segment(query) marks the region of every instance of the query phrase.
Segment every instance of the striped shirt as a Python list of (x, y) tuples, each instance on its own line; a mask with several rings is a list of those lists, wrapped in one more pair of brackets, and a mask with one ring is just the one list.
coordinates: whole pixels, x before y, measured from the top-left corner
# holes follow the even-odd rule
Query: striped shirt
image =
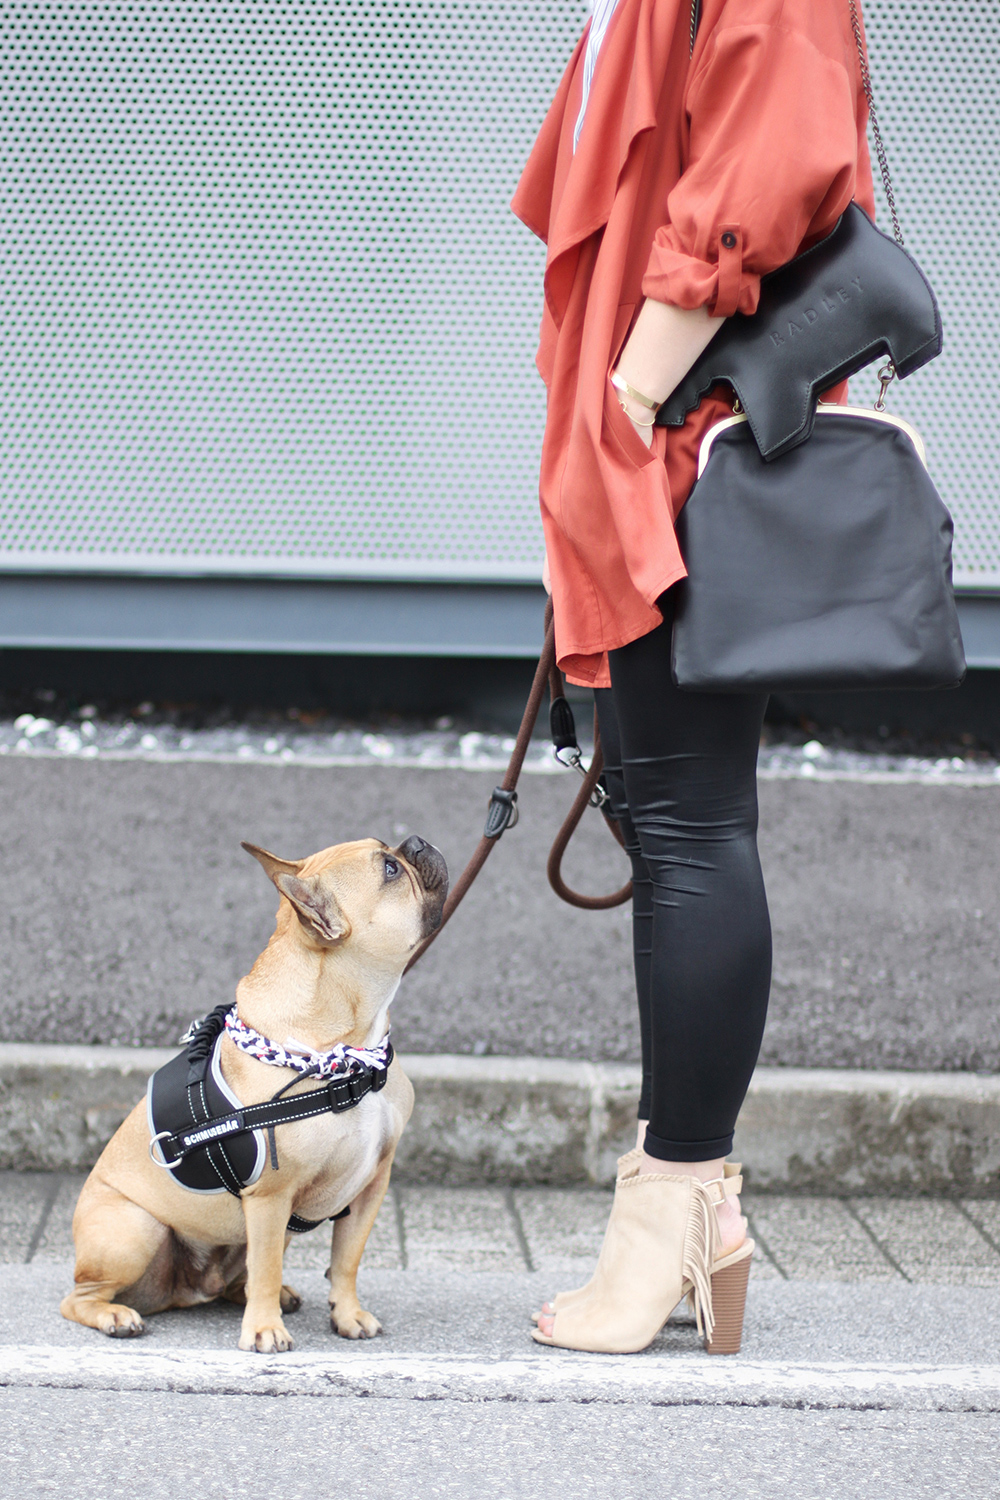
[(581, 106), (575, 126), (573, 140), (574, 155), (578, 145), (588, 104), (590, 91), (599, 53), (612, 17), (619, 0), (591, 0), (592, 19), (588, 37), (584, 63)]

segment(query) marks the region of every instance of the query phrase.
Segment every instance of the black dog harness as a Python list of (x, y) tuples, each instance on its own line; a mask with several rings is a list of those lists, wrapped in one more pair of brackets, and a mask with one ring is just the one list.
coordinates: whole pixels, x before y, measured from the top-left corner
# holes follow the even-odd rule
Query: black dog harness
[[(151, 1076), (146, 1093), (151, 1158), (189, 1192), (215, 1194), (226, 1191), (239, 1198), (243, 1189), (259, 1180), (267, 1158), (265, 1131), (269, 1137), (272, 1167), (278, 1166), (274, 1127), (326, 1113), (341, 1113), (358, 1105), (369, 1093), (379, 1092), (385, 1085), (394, 1049), (388, 1044), (384, 1069), (354, 1061), (349, 1071), (332, 1078), (323, 1087), (289, 1097), (281, 1097), (314, 1068), (300, 1074), (265, 1102), (244, 1107), (224, 1079), (218, 1056), (231, 1003), (216, 1008), (188, 1032), (185, 1050)], [(294, 1233), (307, 1232), (325, 1221), (311, 1221), (293, 1213), (287, 1228)], [(350, 1210), (345, 1208), (336, 1218), (344, 1217)]]

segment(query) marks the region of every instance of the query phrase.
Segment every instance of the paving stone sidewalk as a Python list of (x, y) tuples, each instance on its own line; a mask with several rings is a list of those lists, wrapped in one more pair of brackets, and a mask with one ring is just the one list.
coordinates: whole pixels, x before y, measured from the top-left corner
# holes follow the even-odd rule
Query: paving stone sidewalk
[[(1000, 1200), (791, 1197), (745, 1194), (742, 1199), (758, 1248), (754, 1270), (755, 1281), (817, 1281), (905, 1283), (1000, 1288)], [(362, 1264), (365, 1270), (423, 1273), (441, 1271), (550, 1274), (560, 1278), (589, 1273), (600, 1246), (611, 1195), (599, 1189), (452, 1189), (434, 1186), (394, 1186), (376, 1223)], [(72, 1258), (71, 1218), (84, 1176), (37, 1173), (1, 1173), (0, 1178), (0, 1262), (11, 1264), (66, 1262)], [(329, 1253), (329, 1234), (320, 1230), (291, 1242), (285, 1260), (287, 1271), (324, 1269)]]

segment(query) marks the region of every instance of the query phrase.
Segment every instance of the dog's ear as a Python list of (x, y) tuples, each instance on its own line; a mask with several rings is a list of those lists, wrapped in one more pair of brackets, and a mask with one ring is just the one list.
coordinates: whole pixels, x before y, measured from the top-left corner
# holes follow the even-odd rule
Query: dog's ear
[(280, 874), (297, 875), (305, 860), (292, 861), (283, 859), (258, 846), (243, 841), (240, 846), (258, 861), (271, 880), (276, 883)]
[(332, 894), (323, 888), (319, 878), (315, 876), (303, 879), (293, 874), (279, 873), (273, 878), (277, 889), (291, 902), (301, 923), (316, 936), (329, 943), (339, 943), (350, 934), (350, 924)]

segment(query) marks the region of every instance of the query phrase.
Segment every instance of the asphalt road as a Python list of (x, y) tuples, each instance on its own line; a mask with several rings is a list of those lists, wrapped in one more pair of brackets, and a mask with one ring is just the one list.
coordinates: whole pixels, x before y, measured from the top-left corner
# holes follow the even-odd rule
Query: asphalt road
[(362, 1295), (385, 1321), (386, 1335), (372, 1344), (349, 1345), (331, 1337), (325, 1316), (326, 1286), (318, 1269), (289, 1271), (306, 1302), (290, 1323), (297, 1352), (268, 1359), (235, 1351), (239, 1309), (216, 1306), (150, 1318), (148, 1335), (136, 1342), (112, 1342), (58, 1318), (58, 1297), (71, 1278), (68, 1262), (2, 1268), (5, 1315), (0, 1333), (0, 1440), (7, 1462), (0, 1474), (0, 1495), (171, 1500), (178, 1494), (234, 1500), (312, 1500), (345, 1493), (390, 1500), (570, 1497), (697, 1500), (730, 1488), (750, 1500), (930, 1500), (995, 1497), (999, 1374), (996, 1364), (997, 1290), (875, 1283), (752, 1282), (744, 1353), (732, 1360), (712, 1360), (699, 1351), (696, 1331), (684, 1315), (643, 1355), (611, 1359), (537, 1350), (528, 1338), (527, 1311), (566, 1276), (455, 1272), (460, 1243), (454, 1243), (435, 1271), (362, 1272)]
[(165, 1393), (16, 1390), (0, 1392), (0, 1428), (8, 1463), (0, 1494), (14, 1500), (37, 1494), (87, 1500), (143, 1495), (144, 1500), (173, 1500), (180, 1494), (222, 1500), (319, 1500), (346, 1494), (365, 1500), (539, 1500), (545, 1496), (603, 1500), (611, 1492), (625, 1500), (699, 1500), (731, 1490), (748, 1500), (941, 1500), (944, 1496), (995, 1497), (995, 1459), (1000, 1420), (996, 1415), (876, 1412), (817, 1412), (577, 1405), (512, 1406), (508, 1403), (243, 1397)]
[[(0, 761), (4, 835), (0, 865), (1, 1039), (30, 1041), (170, 1044), (191, 1018), (227, 998), (270, 934), (275, 906), (273, 889), (238, 844), (248, 838), (289, 857), (344, 839), (373, 833), (393, 842), (416, 830), (438, 843), (456, 873), (479, 835), (494, 773), (386, 768), (92, 761), (6, 757)], [(787, 1065), (996, 1070), (1000, 1065), (997, 1000), (1000, 993), (1000, 893), (995, 854), (1000, 834), (1000, 788), (786, 780), (761, 783), (761, 844), (775, 928), (775, 979), (762, 1061)], [(530, 775), (522, 781), (520, 826), (504, 838), (457, 918), (401, 990), (392, 1021), (402, 1049), (631, 1059), (637, 1057), (627, 909), (591, 914), (568, 909), (549, 892), (544, 873), (546, 848), (576, 786), (568, 776)], [(623, 860), (596, 814), (590, 814), (566, 865), (578, 887), (602, 891), (623, 882)]]

